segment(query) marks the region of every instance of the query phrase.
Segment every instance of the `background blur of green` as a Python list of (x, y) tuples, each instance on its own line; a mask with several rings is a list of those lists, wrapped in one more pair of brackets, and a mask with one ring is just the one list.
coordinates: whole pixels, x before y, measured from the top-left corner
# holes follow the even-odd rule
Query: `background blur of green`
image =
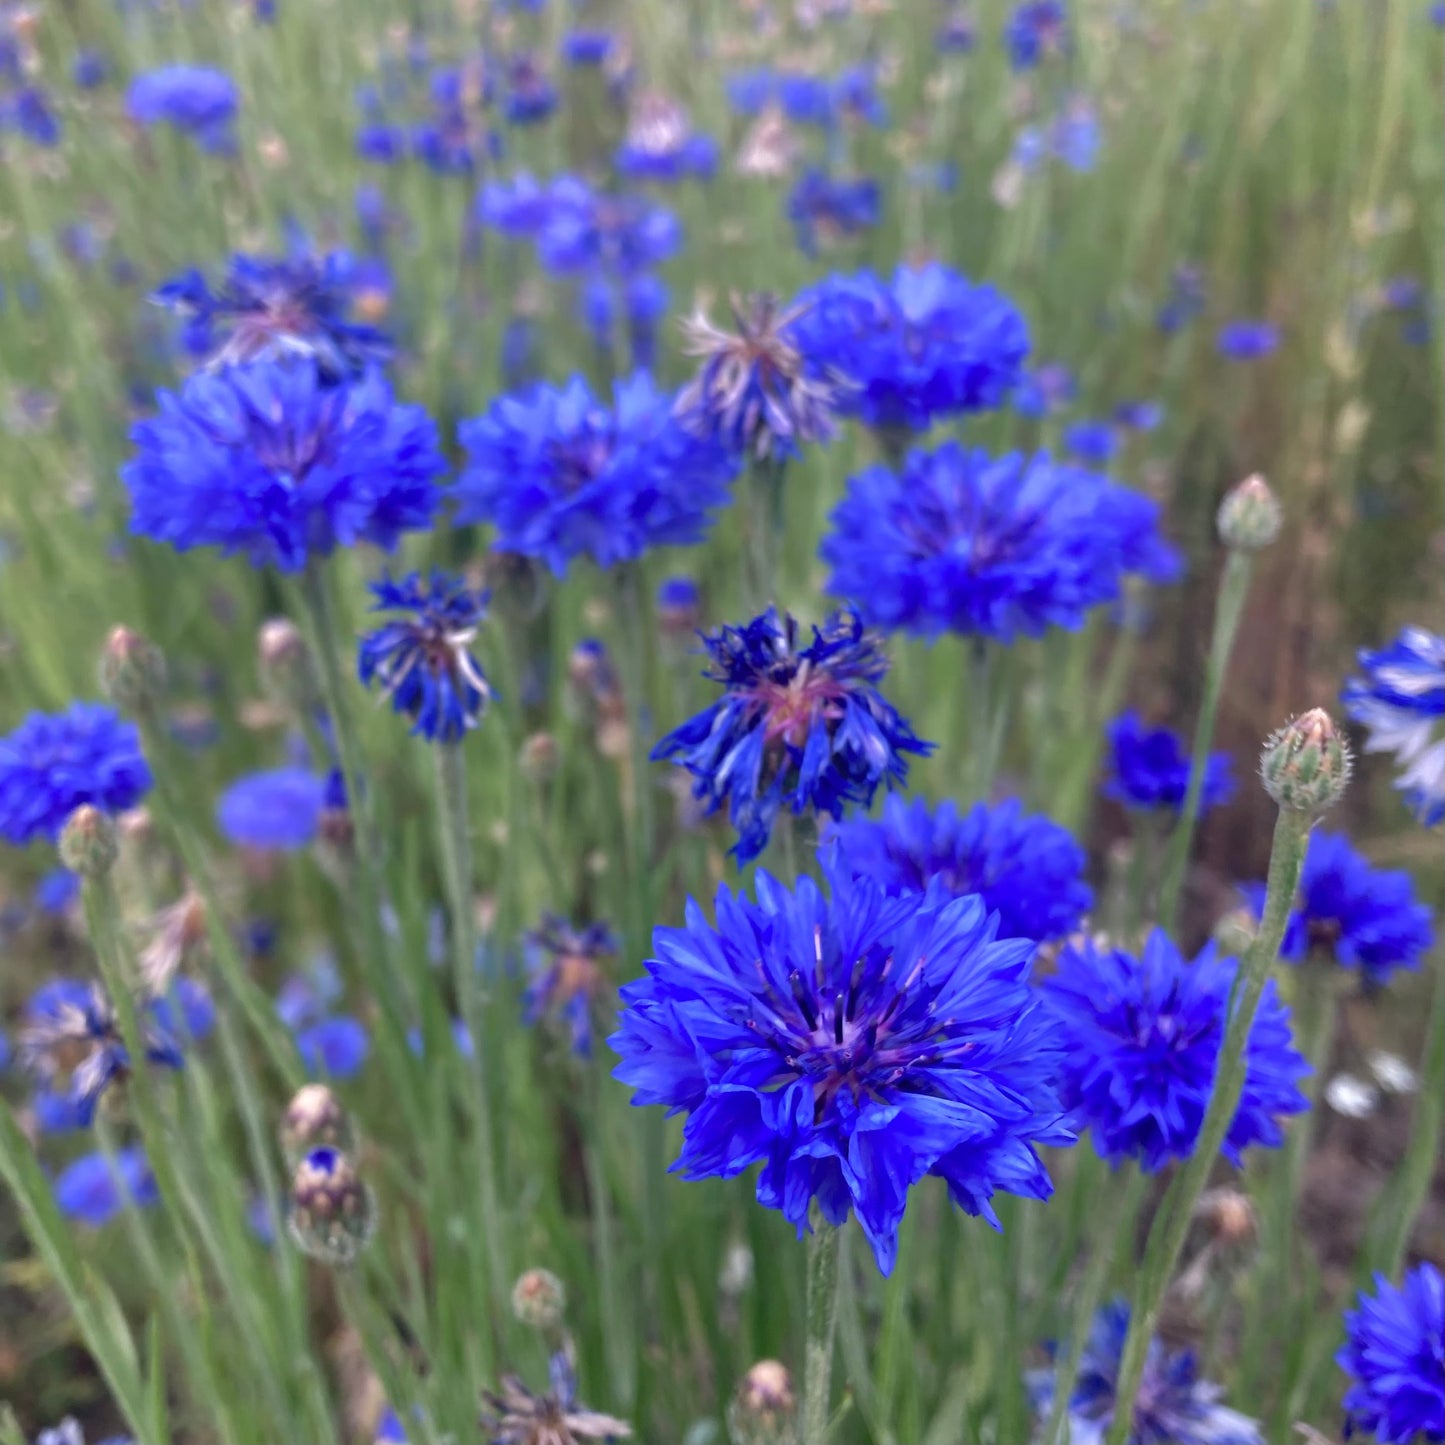
[[(974, 53), (941, 54), (933, 39), (945, 9), (926, 0), (866, 4), (810, 28), (787, 5), (640, 0), (589, 8), (588, 20), (626, 33), (642, 83), (680, 97), (725, 152), (718, 179), (664, 192), (685, 223), (689, 244), (666, 269), (676, 315), (732, 289), (790, 292), (821, 272), (934, 255), (1009, 292), (1029, 317), (1037, 361), (1066, 362), (1079, 378), (1079, 400), (1064, 417), (1037, 424), (1006, 413), (968, 425), (986, 445), (1057, 445), (1061, 423), (1146, 397), (1165, 405), (1160, 429), (1131, 439), (1111, 469), (1161, 498), (1192, 567), (1186, 583), (1162, 597), (1130, 694), (1153, 715), (1192, 728), (1219, 561), (1211, 530), (1219, 497), (1246, 473), (1264, 472), (1284, 503), (1286, 529), (1258, 566), (1218, 737), (1246, 779), (1259, 738), (1294, 711), (1333, 701), (1356, 646), (1381, 644), (1406, 620), (1440, 627), (1445, 589), (1445, 41), (1422, 0), (1080, 0), (1075, 56), (1052, 70), (1014, 77), (999, 39), (1006, 6), (973, 4)], [(130, 423), (177, 374), (168, 318), (143, 300), (153, 285), (193, 264), (214, 275), (231, 250), (283, 250), (292, 223), (322, 246), (363, 248), (353, 211), (357, 183), (378, 184), (403, 220), (386, 245), (395, 283), (385, 324), (399, 336), (398, 390), (432, 410), (446, 439), (499, 390), (502, 329), (521, 310), (539, 316), (544, 375), (602, 368), (561, 287), (476, 239), (468, 219), (476, 181), (357, 159), (355, 90), (422, 35), (433, 62), (467, 54), (505, 30), (554, 49), (571, 7), (487, 20), (481, 3), (280, 0), (275, 24), (259, 24), (249, 3), (48, 0), (31, 8), (38, 65), (66, 131), (56, 150), (5, 134), (0, 154), (0, 727), (95, 692), (95, 654), (111, 624), (134, 625), (168, 652), (183, 714), (216, 725), (217, 745), (195, 754), (195, 791), (212, 794), (243, 770), (277, 761), (279, 743), (247, 725), (257, 624), (282, 604), (266, 577), (204, 552), (178, 557), (126, 536), (126, 499), (116, 477)], [(870, 55), (880, 61), (893, 124), (846, 134), (849, 167), (884, 179), (882, 225), (810, 262), (792, 244), (781, 183), (738, 177), (728, 164), (746, 125), (727, 110), (723, 74), (757, 64), (832, 72)], [(1020, 673), (1035, 684), (1009, 760), (1030, 800), (1104, 845), (1119, 820), (1092, 817), (1093, 707), (1100, 624), (1090, 634), (1017, 648)], [(221, 66), (243, 90), (235, 158), (207, 157), (175, 134), (140, 133), (123, 118), (124, 82), (140, 69), (180, 59)], [(66, 1324), (18, 1303), (33, 1274), (2, 1211), (7, 1276), (0, 1279), (0, 1395), (22, 1374), (41, 1398), (19, 1401), (32, 1425), (90, 1388), (60, 1371)], [(597, 78), (557, 68), (564, 103), (548, 125), (510, 134), (501, 173), (590, 168), (611, 153), (626, 121)], [(816, 539), (847, 474), (871, 457), (851, 432), (790, 475), (784, 601), (817, 613)], [(1047, 120), (1068, 92), (1091, 98), (1103, 129), (1097, 165), (1085, 175), (1048, 162), (1009, 191), (1008, 156), (1021, 123)], [(958, 649), (902, 646), (892, 694), (927, 737), (955, 739)], [(1237, 803), (1202, 829), (1203, 889), (1262, 870), (1270, 806), (1246, 784)], [(1439, 846), (1408, 832), (1383, 770), (1369, 765), (1346, 807), (1349, 827), (1377, 858), (1439, 865)], [(424, 769), (394, 747), (395, 720), (367, 711), (372, 757), (387, 758), (408, 838), (426, 836)], [(560, 590), (555, 673), (571, 643), (606, 620), (606, 588), (584, 575)], [(1218, 325), (1237, 316), (1272, 320), (1284, 338), (1272, 357), (1240, 364), (1215, 353)], [(705, 596), (720, 601), (737, 541), (731, 516), (714, 548), (649, 563), (652, 581), (677, 566), (702, 568)], [(505, 733), (479, 738), (474, 816), (504, 814)], [(1180, 266), (1199, 268), (1204, 312), (1173, 336), (1155, 324)], [(291, 881), (268, 900), (279, 915), (323, 935), (335, 904)], [(0, 853), (0, 900), (25, 897), (53, 860), (41, 850)], [(7, 953), (0, 976), (5, 1016), (35, 981), (35, 938)], [(1423, 338), (1383, 301), (1386, 281), (1418, 279)], [(110, 58), (110, 83), (83, 94), (67, 78), (81, 46)], [(483, 540), (458, 535), (410, 545), (409, 558), (476, 559)], [(658, 369), (676, 383), (688, 367), (669, 322)], [(951, 192), (915, 183), (914, 170), (947, 162), (957, 170)], [(481, 876), (502, 867), (504, 839), (481, 829)], [(534, 912), (549, 901), (546, 873), (534, 865), (521, 887)], [(100, 253), (81, 261), (64, 232), (80, 222)], [(921, 789), (948, 792), (949, 777), (919, 770)], [(343, 559), (359, 576), (375, 559)]]

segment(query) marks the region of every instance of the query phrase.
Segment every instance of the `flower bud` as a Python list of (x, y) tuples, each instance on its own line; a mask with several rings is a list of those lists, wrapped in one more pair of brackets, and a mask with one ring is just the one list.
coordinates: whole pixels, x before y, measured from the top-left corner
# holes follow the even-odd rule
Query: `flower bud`
[(1252, 944), (1258, 932), (1258, 919), (1248, 907), (1240, 907), (1231, 910), (1222, 916), (1215, 925), (1212, 936), (1217, 947), (1226, 954), (1241, 957)]
[(112, 819), (93, 805), (85, 804), (75, 809), (66, 822), (59, 837), (58, 852), (65, 866), (86, 880), (98, 879), (108, 874), (118, 857), (119, 849), (115, 825)]
[(160, 649), (129, 628), (117, 626), (110, 633), (101, 656), (100, 677), (102, 691), (122, 712), (133, 714), (141, 712), (158, 702), (164, 690), (166, 677), (165, 659)]
[(769, 1359), (757, 1362), (748, 1370), (740, 1384), (728, 1411), (729, 1435), (734, 1445), (780, 1445), (793, 1439), (793, 1416), (795, 1400), (790, 1372), (779, 1361)]
[(1263, 476), (1255, 474), (1240, 483), (1225, 496), (1217, 515), (1218, 534), (1224, 545), (1233, 550), (1250, 553), (1260, 550), (1275, 542), (1282, 524), (1282, 512), (1277, 499)]
[(556, 736), (548, 732), (539, 732), (529, 735), (524, 741), (521, 753), (520, 765), (524, 776), (534, 783), (546, 782), (555, 775), (560, 759), (560, 750)]
[(1248, 1196), (1236, 1189), (1221, 1187), (1205, 1191), (1200, 1197), (1194, 1211), (1195, 1218), (1201, 1222), (1212, 1238), (1222, 1244), (1236, 1246), (1252, 1243), (1257, 1233), (1258, 1227), (1257, 1211)]
[(656, 600), (658, 623), (664, 636), (689, 638), (697, 629), (701, 619), (701, 601), (697, 583), (691, 577), (679, 576), (666, 579), (658, 589)]
[(360, 1180), (348, 1158), (335, 1148), (325, 1146), (312, 1149), (295, 1167), (291, 1191), (290, 1232), (299, 1248), (306, 1254), (332, 1266), (347, 1266), (353, 1263), (374, 1233), (376, 1209), (371, 1190)]
[(565, 1286), (556, 1275), (545, 1269), (535, 1268), (528, 1270), (517, 1279), (512, 1292), (512, 1309), (519, 1321), (532, 1328), (546, 1332), (556, 1331), (561, 1325), (565, 1314), (566, 1299)]
[(300, 1088), (292, 1098), (284, 1114), (280, 1130), (281, 1145), (288, 1162), (294, 1166), (313, 1150), (324, 1147), (347, 1153), (354, 1151), (357, 1141), (351, 1119), (329, 1086), (321, 1083), (308, 1083)]
[(1261, 776), (1266, 790), (1282, 810), (1320, 817), (1341, 798), (1351, 773), (1352, 763), (1349, 747), (1328, 715), (1317, 707), (1292, 721), (1269, 737), (1261, 757)]
[(263, 689), (272, 703), (298, 717), (306, 717), (316, 710), (319, 699), (319, 690), (310, 651), (300, 631), (289, 618), (273, 618), (263, 623), (258, 635), (259, 670)]

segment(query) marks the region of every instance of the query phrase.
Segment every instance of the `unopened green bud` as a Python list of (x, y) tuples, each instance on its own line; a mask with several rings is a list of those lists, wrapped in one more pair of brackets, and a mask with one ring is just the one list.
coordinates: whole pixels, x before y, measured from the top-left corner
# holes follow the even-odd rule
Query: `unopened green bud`
[(1269, 737), (1261, 757), (1261, 775), (1266, 790), (1282, 810), (1318, 817), (1335, 805), (1343, 794), (1353, 766), (1348, 745), (1327, 713), (1317, 708), (1298, 717)]
[(534, 1268), (526, 1271), (518, 1278), (514, 1286), (511, 1299), (513, 1311), (519, 1321), (532, 1328), (546, 1332), (556, 1331), (561, 1325), (565, 1314), (566, 1300), (565, 1286), (557, 1276), (546, 1269)]
[(115, 824), (111, 818), (93, 805), (85, 804), (74, 810), (64, 825), (59, 840), (58, 849), (61, 860), (68, 869), (88, 880), (98, 879), (109, 873), (119, 855), (119, 846)]
[(1278, 500), (1262, 475), (1255, 474), (1240, 483), (1227, 494), (1218, 510), (1217, 523), (1220, 538), (1225, 546), (1235, 551), (1254, 552), (1269, 546), (1277, 539), (1282, 523), (1282, 513)]
[(259, 670), (263, 688), (272, 702), (298, 717), (308, 717), (318, 706), (319, 689), (310, 651), (299, 629), (288, 618), (273, 618), (263, 624), (258, 634)]
[(350, 1266), (368, 1243), (375, 1228), (376, 1210), (373, 1192), (360, 1180), (348, 1158), (337, 1149), (325, 1146), (312, 1149), (294, 1168), (291, 1193), (290, 1230), (297, 1245), (308, 1255), (332, 1266)]
[(280, 1129), (281, 1144), (288, 1161), (293, 1166), (312, 1150), (323, 1146), (346, 1153), (354, 1152), (356, 1142), (355, 1131), (349, 1116), (331, 1089), (323, 1083), (308, 1083), (299, 1089), (288, 1104)]
[(129, 714), (140, 713), (157, 703), (164, 692), (166, 676), (165, 660), (161, 650), (131, 629), (118, 625), (110, 633), (102, 653), (100, 668), (102, 692), (122, 711)]
[(766, 1359), (756, 1363), (745, 1373), (728, 1411), (729, 1435), (734, 1445), (785, 1445), (795, 1439), (794, 1428), (795, 1397), (790, 1372), (777, 1360)]

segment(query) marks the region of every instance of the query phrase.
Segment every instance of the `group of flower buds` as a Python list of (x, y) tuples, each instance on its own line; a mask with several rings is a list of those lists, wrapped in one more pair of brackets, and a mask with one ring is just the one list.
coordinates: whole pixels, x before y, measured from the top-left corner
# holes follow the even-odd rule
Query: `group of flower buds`
[(280, 1128), (281, 1144), (291, 1170), (289, 1228), (298, 1247), (309, 1256), (336, 1268), (352, 1265), (374, 1233), (377, 1212), (374, 1193), (360, 1177), (352, 1161), (358, 1140), (350, 1118), (330, 1088), (315, 1082), (302, 1087), (289, 1103)]

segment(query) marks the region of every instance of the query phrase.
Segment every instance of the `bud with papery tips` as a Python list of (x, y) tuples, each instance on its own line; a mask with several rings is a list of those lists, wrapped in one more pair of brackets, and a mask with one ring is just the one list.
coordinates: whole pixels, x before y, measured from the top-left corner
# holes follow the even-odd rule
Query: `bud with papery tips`
[(566, 1301), (565, 1286), (555, 1274), (541, 1267), (526, 1270), (515, 1282), (511, 1298), (513, 1311), (519, 1321), (532, 1328), (545, 1332), (553, 1332), (560, 1328), (565, 1315)]
[(129, 714), (141, 714), (156, 704), (164, 692), (166, 677), (165, 659), (160, 649), (131, 629), (118, 625), (109, 634), (101, 656), (100, 679), (103, 693), (122, 711)]
[(1319, 818), (1339, 801), (1351, 775), (1352, 761), (1348, 744), (1326, 712), (1316, 707), (1292, 721), (1269, 737), (1261, 756), (1261, 776), (1266, 790), (1282, 810)]
[(120, 853), (115, 824), (109, 816), (93, 805), (86, 804), (74, 809), (60, 833), (58, 849), (61, 860), (67, 868), (87, 880), (97, 880), (109, 873)]
[(372, 1191), (361, 1181), (348, 1158), (337, 1149), (324, 1146), (313, 1149), (295, 1166), (291, 1191), (290, 1231), (298, 1247), (307, 1255), (331, 1266), (350, 1266), (373, 1235), (377, 1212)]
[(284, 1114), (280, 1130), (281, 1145), (288, 1161), (294, 1166), (315, 1148), (328, 1148), (345, 1153), (354, 1151), (357, 1141), (354, 1127), (348, 1114), (330, 1087), (321, 1083), (307, 1083), (294, 1094)]
[(795, 1397), (790, 1372), (779, 1361), (768, 1359), (757, 1362), (745, 1374), (729, 1407), (728, 1416), (729, 1435), (734, 1445), (785, 1445), (795, 1439), (794, 1424)]
[(1276, 540), (1282, 526), (1282, 512), (1278, 500), (1262, 475), (1255, 474), (1240, 483), (1227, 494), (1218, 510), (1217, 523), (1220, 539), (1226, 547), (1236, 551), (1251, 553), (1267, 547)]

